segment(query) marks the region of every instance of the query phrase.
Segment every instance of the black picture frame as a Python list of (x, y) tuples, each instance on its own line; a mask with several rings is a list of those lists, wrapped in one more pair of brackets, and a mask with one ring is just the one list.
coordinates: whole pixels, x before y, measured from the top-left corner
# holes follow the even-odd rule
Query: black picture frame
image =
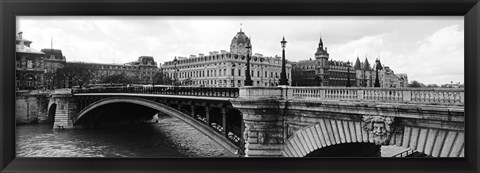
[[(179, 0), (175, 1), (167, 0), (156, 1), (144, 0), (139, 1), (129, 0), (107, 0), (103, 1), (87, 0), (0, 0), (0, 36), (2, 43), (0, 47), (0, 136), (1, 140), (0, 149), (0, 172), (135, 172), (321, 172), (472, 172), (479, 172), (479, 157), (479, 102), (479, 60), (480, 5), (478, 0), (295, 0), (232, 0), (228, 1), (216, 0)], [(465, 123), (466, 131), (465, 158), (420, 158), (410, 159), (378, 158), (366, 159), (344, 158), (226, 158), (138, 159), (129, 158), (121, 159), (95, 158), (15, 158), (15, 26), (15, 18), (19, 15), (67, 15), (113, 15), (117, 16), (174, 15), (291, 15), (299, 16), (312, 15), (385, 15), (389, 16), (404, 15), (438, 15), (442, 16), (451, 15), (464, 16), (465, 24), (465, 90), (466, 94), (465, 105)]]

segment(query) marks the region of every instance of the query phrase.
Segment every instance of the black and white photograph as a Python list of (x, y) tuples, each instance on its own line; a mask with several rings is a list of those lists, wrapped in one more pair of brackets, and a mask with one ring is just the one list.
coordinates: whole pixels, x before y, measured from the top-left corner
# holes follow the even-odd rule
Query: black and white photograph
[(307, 157), (458, 158), (465, 158), (465, 41), (464, 16), (16, 16), (15, 87), (15, 132), (16, 158), (158, 158)]

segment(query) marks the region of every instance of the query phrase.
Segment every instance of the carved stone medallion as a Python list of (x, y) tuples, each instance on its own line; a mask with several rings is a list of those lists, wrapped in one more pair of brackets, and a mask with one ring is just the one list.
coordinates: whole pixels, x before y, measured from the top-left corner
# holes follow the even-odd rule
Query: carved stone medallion
[(394, 129), (392, 125), (394, 121), (394, 117), (380, 116), (376, 116), (364, 115), (363, 118), (364, 123), (364, 127), (363, 127), (365, 131), (373, 136), (373, 139), (376, 145), (386, 145), (390, 139), (394, 131)]

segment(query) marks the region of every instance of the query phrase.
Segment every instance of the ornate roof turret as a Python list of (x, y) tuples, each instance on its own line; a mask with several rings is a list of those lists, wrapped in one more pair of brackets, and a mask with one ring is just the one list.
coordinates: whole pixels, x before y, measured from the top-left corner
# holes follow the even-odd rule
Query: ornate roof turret
[(361, 69), (361, 65), (358, 55), (355, 63), (354, 66), (355, 71), (356, 70), (361, 70), (362, 68)]
[(327, 58), (328, 60), (329, 56), (329, 55), (326, 49), (326, 47), (324, 50), (323, 43), (321, 36), (320, 39), (317, 50), (315, 54), (315, 58), (318, 59), (323, 58)]
[(62, 51), (59, 49), (52, 49), (46, 48), (44, 49), (40, 49), (42, 50), (40, 51), (45, 53), (45, 57), (49, 59), (57, 59), (61, 60), (65, 59), (65, 56), (63, 56)]
[(30, 44), (33, 42), (23, 38), (22, 34), (24, 33), (20, 31), (16, 37), (16, 52), (19, 53), (37, 54), (45, 54), (45, 53), (34, 49), (30, 47)]
[(231, 44), (242, 44), (244, 45), (251, 42), (250, 41), (249, 39), (241, 29), (240, 30), (237, 34), (236, 34), (232, 40)]
[(367, 58), (366, 58), (364, 63), (363, 70), (371, 70), (370, 65)]
[[(251, 40), (248, 36), (246, 36), (244, 32), (240, 29), (240, 30), (233, 38), (231, 42), (230, 48), (230, 52), (232, 53), (241, 54), (246, 54), (246, 45), (248, 44), (252, 47)], [(252, 53), (251, 51), (250, 54)]]
[(320, 37), (319, 46), (319, 48), (323, 48), (323, 44), (322, 37)]

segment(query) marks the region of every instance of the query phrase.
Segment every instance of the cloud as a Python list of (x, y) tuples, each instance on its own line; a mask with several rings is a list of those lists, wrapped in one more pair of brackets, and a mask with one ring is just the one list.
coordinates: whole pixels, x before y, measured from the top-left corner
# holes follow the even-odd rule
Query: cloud
[(423, 83), (432, 83), (441, 84), (450, 83), (451, 81), (464, 83), (464, 30), (458, 25), (452, 25), (440, 29), (431, 35), (425, 37), (422, 41), (417, 44), (417, 48), (410, 53), (408, 52), (402, 55), (394, 55), (394, 59), (402, 60), (397, 63), (398, 69), (407, 72), (410, 80), (417, 80)]
[(325, 45), (328, 49), (332, 60), (355, 61), (358, 55), (364, 61), (366, 53), (371, 63), (379, 56), (383, 63), (389, 66), (397, 73), (408, 73), (410, 78), (426, 83), (443, 83), (451, 81), (463, 81), (463, 17), (427, 16), (398, 17), (394, 16), (373, 17), (331, 16), (179, 16), (143, 16), (139, 17), (87, 16), (22, 16), (17, 18), (17, 31), (23, 31), (25, 38), (33, 41), (32, 47), (38, 50), (51, 47), (51, 40), (53, 36), (53, 47), (62, 50), (68, 61), (80, 61), (104, 63), (124, 63), (136, 60), (140, 56), (146, 55), (154, 57), (157, 62), (161, 63), (172, 60), (176, 56), (187, 57), (192, 54), (197, 55), (201, 53), (207, 54), (211, 51), (228, 50), (232, 38), (239, 31), (241, 22), (242, 28), (246, 35), (252, 38), (253, 52), (269, 56), (281, 55), (280, 41), (284, 35), (287, 41), (286, 58), (291, 61), (305, 60), (314, 57), (321, 34)]
[(384, 35), (365, 36), (357, 40), (353, 40), (348, 42), (344, 44), (333, 45), (327, 50), (330, 50), (330, 54), (336, 56), (331, 56), (333, 59), (345, 61), (349, 60), (350, 61), (358, 56), (363, 61), (365, 57), (369, 57), (369, 59), (376, 58), (379, 56), (379, 50), (383, 49), (384, 43)]

